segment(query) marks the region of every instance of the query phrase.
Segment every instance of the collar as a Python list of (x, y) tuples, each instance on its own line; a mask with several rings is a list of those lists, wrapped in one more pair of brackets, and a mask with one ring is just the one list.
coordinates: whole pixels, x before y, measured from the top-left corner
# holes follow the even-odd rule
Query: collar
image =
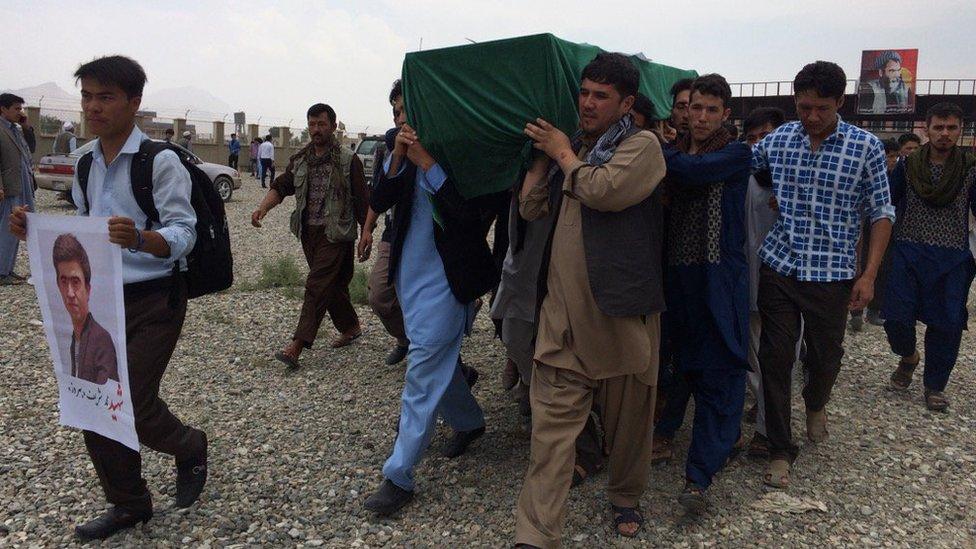
[[(119, 157), (123, 154), (129, 154), (133, 155), (138, 153), (141, 142), (148, 137), (135, 124), (130, 134), (119, 153)], [(98, 161), (104, 161), (104, 157), (100, 145), (100, 139), (96, 139), (96, 144), (92, 147), (93, 160)]]
[(13, 122), (10, 121), (5, 118), (0, 117), (0, 121), (4, 122), (8, 128), (8, 129), (13, 130), (14, 130), (15, 126)]
[[(836, 140), (843, 141), (843, 140), (847, 133), (847, 128), (848, 124), (844, 122), (841, 116), (837, 113), (837, 122), (834, 131), (823, 140), (823, 143), (827, 143)], [(797, 124), (798, 130), (797, 134), (803, 143), (805, 143), (809, 149), (810, 141), (810, 137), (802, 123), (798, 121)]]

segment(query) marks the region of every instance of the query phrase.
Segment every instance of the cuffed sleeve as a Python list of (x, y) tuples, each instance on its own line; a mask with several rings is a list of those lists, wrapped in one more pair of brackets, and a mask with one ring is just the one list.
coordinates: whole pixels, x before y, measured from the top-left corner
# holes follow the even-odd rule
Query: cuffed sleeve
[(895, 207), (892, 203), (887, 172), (886, 155), (881, 141), (875, 139), (868, 151), (867, 157), (862, 170), (862, 183), (869, 207), (869, 215), (872, 223), (884, 219), (894, 222), (896, 215)]
[(439, 164), (435, 163), (430, 169), (424, 172), (424, 177), (420, 180), (420, 184), (423, 189), (432, 194), (436, 194), (447, 179), (447, 174)]
[(190, 202), (192, 184), (189, 172), (184, 168), (176, 154), (169, 150), (158, 153), (153, 164), (153, 199), (159, 214), (161, 228), (155, 229), (166, 241), (170, 248), (170, 259), (176, 260), (184, 258), (193, 248), (196, 237), (196, 215)]

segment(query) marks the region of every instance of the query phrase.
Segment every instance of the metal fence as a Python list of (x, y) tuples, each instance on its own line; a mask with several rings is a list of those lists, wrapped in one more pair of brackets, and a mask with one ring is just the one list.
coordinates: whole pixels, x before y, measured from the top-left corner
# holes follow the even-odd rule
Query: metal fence
[[(918, 79), (912, 83), (916, 91), (916, 95), (976, 95), (976, 79)], [(793, 81), (765, 81), (763, 82), (750, 82), (730, 83), (733, 97), (761, 97), (793, 95)], [(846, 94), (857, 94), (858, 80), (848, 79), (845, 91)]]

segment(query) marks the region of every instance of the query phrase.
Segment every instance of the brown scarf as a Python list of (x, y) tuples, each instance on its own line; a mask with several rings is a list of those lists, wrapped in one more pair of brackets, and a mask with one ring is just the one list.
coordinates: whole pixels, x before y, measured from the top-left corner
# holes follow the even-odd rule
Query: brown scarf
[[(724, 127), (721, 127), (711, 135), (699, 148), (695, 154), (701, 154), (715, 152), (725, 147), (732, 139), (731, 133)], [(680, 134), (675, 142), (675, 146), (682, 152), (688, 153), (692, 145), (691, 131)]]

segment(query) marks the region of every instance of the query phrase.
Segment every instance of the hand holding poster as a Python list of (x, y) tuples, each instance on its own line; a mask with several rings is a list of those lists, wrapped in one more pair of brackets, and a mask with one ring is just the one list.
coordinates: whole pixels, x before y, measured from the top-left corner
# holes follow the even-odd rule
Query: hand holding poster
[(109, 242), (107, 218), (101, 218), (28, 214), (28, 246), (31, 270), (59, 389), (61, 424), (96, 432), (139, 451), (139, 444), (134, 424), (134, 415), (129, 389), (125, 339), (125, 315), (122, 291), (122, 271), (121, 248)]
[(867, 50), (862, 53), (861, 75), (858, 93), (858, 114), (904, 114), (913, 113), (915, 109), (915, 81), (917, 77), (917, 67), (918, 49), (899, 49), (897, 50)]

